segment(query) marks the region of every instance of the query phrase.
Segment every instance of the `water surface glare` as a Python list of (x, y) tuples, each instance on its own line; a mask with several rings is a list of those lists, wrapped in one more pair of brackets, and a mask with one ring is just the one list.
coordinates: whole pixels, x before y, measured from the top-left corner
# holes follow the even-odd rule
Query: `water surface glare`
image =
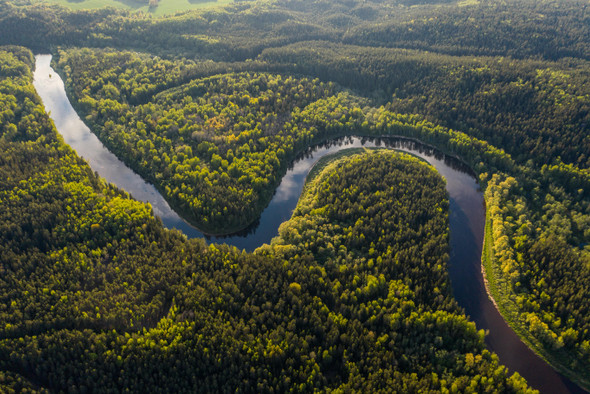
[(186, 223), (168, 204), (153, 185), (146, 182), (109, 151), (103, 145), (78, 116), (68, 100), (62, 80), (50, 66), (51, 55), (37, 55), (34, 85), (53, 121), (66, 142), (81, 156), (87, 160), (92, 169), (105, 179), (130, 193), (135, 199), (150, 203), (154, 211), (166, 227), (179, 229), (190, 238), (205, 236), (210, 242), (226, 243), (251, 251), (275, 237), (280, 224), (290, 218), (299, 198), (307, 175), (312, 167), (320, 158), (347, 148), (362, 147), (387, 147), (411, 153), (422, 158), (435, 167), (445, 179), (449, 196), (450, 254), (449, 270), (454, 297), (480, 329), (490, 330), (485, 340), (488, 348), (499, 355), (501, 363), (525, 377), (531, 386), (545, 393), (583, 393), (584, 391), (552, 368), (526, 346), (506, 323), (487, 296), (481, 272), (481, 257), (485, 218), (485, 211), (483, 195), (469, 169), (459, 161), (417, 141), (400, 138), (372, 138), (350, 137), (336, 139), (311, 148), (295, 161), (284, 176), (271, 201), (257, 222), (239, 234), (220, 237), (207, 237), (202, 232)]

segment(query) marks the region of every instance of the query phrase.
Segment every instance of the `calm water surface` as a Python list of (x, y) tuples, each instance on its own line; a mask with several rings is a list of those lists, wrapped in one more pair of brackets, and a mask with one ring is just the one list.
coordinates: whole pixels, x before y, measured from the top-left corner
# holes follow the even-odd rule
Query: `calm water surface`
[(487, 347), (498, 354), (500, 361), (512, 371), (516, 371), (526, 378), (530, 385), (546, 393), (585, 392), (558, 373), (530, 350), (504, 321), (487, 296), (481, 272), (481, 257), (485, 216), (484, 198), (475, 180), (466, 167), (460, 162), (416, 141), (397, 138), (374, 139), (353, 137), (337, 139), (310, 149), (295, 161), (285, 175), (272, 200), (257, 222), (239, 234), (220, 237), (209, 237), (187, 223), (173, 211), (154, 186), (146, 182), (106, 149), (78, 116), (67, 98), (62, 80), (50, 66), (51, 55), (37, 55), (34, 85), (59, 132), (71, 147), (90, 164), (91, 168), (108, 181), (129, 192), (135, 199), (150, 203), (156, 216), (160, 217), (166, 227), (179, 229), (190, 238), (205, 237), (211, 242), (227, 243), (250, 252), (275, 237), (280, 224), (290, 218), (300, 196), (305, 179), (311, 168), (321, 157), (349, 148), (358, 147), (387, 147), (411, 153), (422, 158), (435, 167), (446, 180), (450, 206), (450, 260), (449, 269), (454, 296), (479, 329), (489, 330), (486, 340)]

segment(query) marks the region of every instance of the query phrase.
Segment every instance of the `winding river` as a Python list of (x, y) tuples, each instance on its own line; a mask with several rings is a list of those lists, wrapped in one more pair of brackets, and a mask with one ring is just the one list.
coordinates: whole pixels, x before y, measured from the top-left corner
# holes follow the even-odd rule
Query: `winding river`
[(490, 330), (485, 340), (488, 348), (499, 355), (501, 363), (525, 377), (530, 385), (546, 393), (584, 393), (581, 389), (552, 368), (526, 346), (505, 322), (487, 295), (481, 272), (481, 257), (485, 216), (484, 200), (475, 179), (461, 162), (417, 141), (398, 138), (383, 138), (375, 139), (352, 137), (336, 139), (310, 149), (293, 163), (285, 175), (272, 200), (257, 222), (239, 234), (222, 237), (208, 237), (184, 221), (168, 204), (152, 184), (147, 183), (105, 148), (79, 117), (69, 102), (61, 78), (50, 66), (51, 55), (37, 55), (34, 85), (54, 123), (66, 142), (81, 156), (87, 160), (93, 170), (105, 179), (130, 193), (135, 199), (150, 203), (155, 215), (159, 216), (166, 227), (179, 229), (189, 237), (205, 237), (211, 242), (227, 243), (246, 250), (251, 251), (276, 236), (279, 225), (290, 218), (300, 196), (306, 176), (314, 164), (322, 157), (346, 148), (381, 146), (412, 153), (422, 158), (435, 167), (445, 179), (450, 203), (450, 259), (449, 270), (454, 296), (479, 329)]

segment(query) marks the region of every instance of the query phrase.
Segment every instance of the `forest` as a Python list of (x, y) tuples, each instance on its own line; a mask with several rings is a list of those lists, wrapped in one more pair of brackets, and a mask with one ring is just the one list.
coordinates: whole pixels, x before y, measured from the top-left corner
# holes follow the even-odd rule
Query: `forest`
[[(161, 18), (115, 9), (76, 11), (27, 0), (0, 1), (1, 78), (2, 207), (2, 354), (0, 384), (16, 391), (138, 387), (150, 377), (180, 392), (200, 384), (208, 392), (240, 387), (245, 391), (334, 389), (367, 391), (396, 387), (401, 391), (440, 390), (521, 390), (527, 385), (516, 375), (510, 378), (453, 300), (446, 270), (449, 237), (443, 182), (424, 165), (405, 157), (379, 152), (358, 155), (331, 164), (308, 185), (291, 220), (282, 225), (277, 239), (253, 254), (186, 238), (178, 232), (165, 230), (148, 207), (100, 180), (58, 137), (31, 85), (32, 52), (51, 52), (74, 107), (106, 146), (148, 181), (190, 222), (209, 234), (227, 234), (245, 228), (261, 214), (293, 159), (312, 145), (343, 135), (414, 137), (462, 159), (475, 172), (486, 199), (486, 219), (483, 263), (498, 310), (522, 339), (555, 368), (586, 389), (590, 389), (590, 97), (590, 12), (586, 1), (443, 1), (245, 1)], [(378, 212), (394, 202), (413, 209)], [(406, 174), (413, 174), (431, 185), (427, 192)], [(383, 182), (403, 184), (401, 190), (379, 189)], [(167, 365), (166, 373), (153, 371), (155, 365)], [(423, 234), (426, 223), (438, 230)]]
[(0, 234), (3, 259), (0, 288), (3, 300), (0, 362), (2, 391), (103, 391), (138, 390), (147, 386), (164, 391), (232, 391), (307, 391), (316, 389), (421, 391), (426, 390), (479, 392), (491, 390), (520, 393), (528, 387), (518, 374), (511, 375), (485, 347), (482, 332), (464, 316), (451, 295), (446, 265), (448, 258), (447, 201), (442, 178), (431, 168), (414, 158), (390, 152), (365, 152), (335, 161), (310, 184), (291, 221), (285, 223), (273, 242), (251, 255), (223, 245), (207, 245), (200, 239), (187, 240), (182, 234), (164, 229), (148, 207), (99, 179), (58, 136), (31, 85), (32, 54), (23, 48), (3, 47), (0, 56), (2, 70), (0, 85), (4, 100), (13, 104), (3, 113), (1, 170), (4, 174), (0, 197), (4, 207)]

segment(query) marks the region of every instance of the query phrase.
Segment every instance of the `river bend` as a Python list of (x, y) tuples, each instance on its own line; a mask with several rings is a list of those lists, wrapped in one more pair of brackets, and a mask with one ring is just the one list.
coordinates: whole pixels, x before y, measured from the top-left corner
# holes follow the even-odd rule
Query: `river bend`
[(279, 225), (290, 218), (300, 196), (307, 175), (314, 164), (322, 157), (348, 148), (359, 147), (386, 147), (411, 153), (422, 158), (435, 167), (445, 179), (450, 205), (449, 223), (450, 227), (450, 255), (449, 270), (454, 296), (479, 329), (489, 330), (485, 341), (489, 349), (498, 354), (501, 363), (525, 377), (531, 386), (547, 393), (585, 392), (557, 372), (527, 347), (506, 323), (487, 296), (481, 272), (481, 258), (485, 219), (484, 199), (475, 179), (461, 162), (417, 141), (399, 138), (367, 138), (351, 137), (336, 139), (311, 148), (294, 161), (283, 178), (270, 203), (262, 213), (258, 221), (239, 234), (221, 237), (208, 237), (182, 219), (168, 204), (153, 185), (146, 182), (109, 151), (103, 145), (82, 121), (69, 102), (61, 78), (50, 66), (51, 55), (37, 55), (34, 85), (57, 129), (67, 143), (103, 178), (131, 194), (135, 199), (150, 203), (156, 216), (160, 217), (166, 227), (179, 229), (190, 238), (205, 237), (211, 242), (227, 243), (250, 252), (277, 235)]

